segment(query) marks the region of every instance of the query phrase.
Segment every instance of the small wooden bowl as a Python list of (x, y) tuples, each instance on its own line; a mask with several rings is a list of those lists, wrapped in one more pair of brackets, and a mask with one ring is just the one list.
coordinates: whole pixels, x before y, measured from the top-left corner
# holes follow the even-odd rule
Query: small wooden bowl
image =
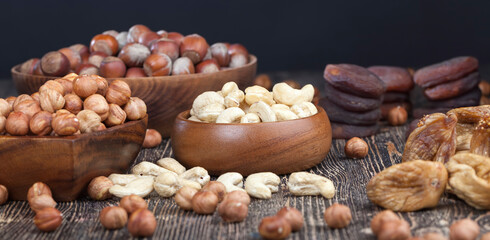
[(260, 172), (269, 171), (278, 174), (284, 174), (308, 169), (320, 163), (326, 156), (331, 146), (332, 134), (329, 119), (324, 109), (318, 106), (318, 113), (306, 118), (277, 122), (245, 124), (232, 124), (204, 123), (187, 120), (189, 116), (189, 111), (182, 112), (177, 116), (172, 133), (172, 146), (176, 159), (188, 168), (198, 166), (207, 169), (209, 173), (216, 176), (227, 172), (238, 172), (244, 175)]
[[(195, 98), (204, 91), (215, 91), (220, 90), (225, 83), (231, 81), (235, 81), (241, 89), (251, 86), (253, 82), (257, 67), (257, 59), (254, 55), (250, 55), (249, 63), (242, 67), (232, 69), (228, 69), (215, 73), (207, 73), (174, 76), (131, 78), (118, 78), (128, 83), (132, 91), (132, 95), (140, 98), (147, 104), (149, 119), (149, 128), (153, 128), (159, 131), (163, 137), (169, 137), (175, 117), (181, 112), (190, 109)], [(16, 87), (19, 94), (31, 94), (35, 92), (47, 81), (59, 77), (54, 77), (24, 74), (19, 72), (20, 64), (11, 68), (11, 73)], [(116, 79), (116, 78), (106, 78), (110, 82)]]
[(100, 132), (88, 133), (65, 137), (43, 136), (0, 136), (0, 184), (7, 186), (10, 200), (26, 200), (28, 190), (34, 183), (39, 181), (47, 184), (51, 188), (55, 201), (71, 201), (77, 199), (94, 177), (115, 173), (122, 173), (126, 171), (139, 152), (145, 136), (148, 118), (146, 117), (141, 120), (128, 122), (122, 125), (112, 127)]

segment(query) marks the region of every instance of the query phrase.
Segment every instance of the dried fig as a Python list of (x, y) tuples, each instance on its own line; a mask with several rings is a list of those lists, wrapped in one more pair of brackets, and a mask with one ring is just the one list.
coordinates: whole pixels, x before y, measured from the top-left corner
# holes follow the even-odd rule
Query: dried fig
[(482, 105), (484, 106), (469, 107), (457, 108), (449, 111), (447, 114), (452, 113), (456, 115), (458, 120), (458, 123), (472, 123), (476, 124), (480, 122), (480, 120), (484, 118), (485, 116), (489, 116), (490, 114), (490, 105)]
[(335, 101), (339, 106), (348, 111), (358, 112), (362, 112), (375, 109), (381, 105), (382, 99), (380, 98), (367, 98), (361, 97), (347, 93), (341, 91), (336, 89), (330, 84), (327, 81), (324, 85), (325, 93), (325, 97), (331, 101)]
[(367, 185), (367, 194), (369, 199), (374, 203), (388, 209), (395, 211), (413, 211), (436, 206), (440, 198), (446, 187), (448, 179), (448, 174), (443, 164), (439, 162), (435, 162), (419, 160), (412, 161), (394, 165), (384, 170), (373, 177)]
[(374, 135), (379, 129), (379, 125), (377, 124), (369, 126), (347, 125), (349, 124), (337, 123), (332, 121), (331, 123), (332, 131), (332, 137), (335, 139), (349, 139), (353, 137), (364, 137)]
[(424, 94), (428, 99), (433, 100), (439, 100), (446, 99), (454, 97), (459, 96), (469, 91), (477, 86), (480, 80), (480, 76), (478, 72), (474, 72), (460, 79), (444, 83), (439, 84), (435, 86), (424, 89)]
[(450, 175), (449, 184), (453, 193), (470, 205), (479, 209), (490, 209), (490, 158), (481, 155), (470, 153), (459, 153), (454, 155), (447, 164), (447, 169)]
[(490, 115), (485, 117), (487, 118), (482, 119), (473, 132), (473, 133), (470, 144), (470, 152), (488, 157), (490, 157)]
[(464, 56), (454, 58), (435, 64), (422, 68), (415, 72), (414, 77), (415, 83), (424, 88), (434, 86), (442, 83), (447, 82), (458, 79), (466, 75), (471, 72), (475, 71), (478, 67), (478, 60), (473, 57)]
[(371, 125), (376, 124), (381, 117), (381, 109), (379, 108), (371, 110), (364, 112), (351, 112), (344, 110), (331, 101), (325, 98), (322, 98), (319, 103), (326, 111), (331, 121), (342, 123), (358, 125)]
[(451, 110), (451, 108), (414, 108), (412, 112), (414, 118), (423, 118), (424, 116), (436, 113), (445, 113)]
[(456, 134), (457, 138), (456, 143), (456, 151), (469, 151), (470, 149), (470, 145), (474, 130), (475, 130), (475, 124), (467, 123), (457, 123), (456, 128)]
[(436, 113), (426, 116), (420, 120), (416, 129), (412, 132), (407, 140), (402, 157), (402, 161), (405, 162), (419, 159), (439, 162), (446, 163), (451, 156), (455, 154), (456, 146), (456, 128), (457, 119), (455, 114), (450, 114), (446, 115), (441, 113)]
[(397, 67), (389, 66), (372, 66), (367, 69), (375, 74), (385, 83), (386, 87), (386, 91), (408, 92), (414, 87), (414, 83), (411, 75), (406, 68)]
[(383, 81), (382, 81), (374, 74), (363, 67), (351, 64), (330, 64), (325, 67), (324, 76), (325, 80), (337, 89), (339, 89), (344, 92), (350, 93), (358, 96), (370, 98), (378, 98), (386, 91), (386, 87)]

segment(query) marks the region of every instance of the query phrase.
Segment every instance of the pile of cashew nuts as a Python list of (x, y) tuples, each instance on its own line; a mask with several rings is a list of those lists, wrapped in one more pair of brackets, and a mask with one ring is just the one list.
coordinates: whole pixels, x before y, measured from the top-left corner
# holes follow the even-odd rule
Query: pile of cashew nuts
[[(172, 158), (164, 158), (157, 161), (157, 164), (148, 161), (144, 161), (136, 165), (132, 169), (132, 174), (112, 174), (108, 177), (114, 185), (109, 188), (109, 192), (113, 195), (121, 198), (125, 196), (134, 195), (142, 197), (146, 197), (155, 190), (161, 197), (172, 197), (181, 188), (185, 186), (199, 190), (211, 180), (207, 170), (201, 167), (195, 167), (188, 170), (176, 160)], [(216, 181), (223, 183), (228, 193), (238, 190), (247, 192), (249, 196), (261, 199), (270, 199), (273, 193), (278, 192), (279, 186), (281, 182), (280, 177), (271, 172), (265, 172), (255, 173), (248, 176), (243, 185), (243, 177), (240, 173), (234, 172), (223, 173)], [(294, 195), (321, 195), (326, 198), (332, 198), (335, 194), (335, 188), (332, 181), (322, 176), (306, 172), (295, 172), (290, 175), (287, 185), (290, 192)]]
[(216, 123), (248, 123), (271, 122), (289, 120), (308, 117), (317, 113), (317, 108), (311, 102), (314, 96), (314, 87), (310, 84), (306, 85), (301, 89), (295, 89), (284, 83), (279, 83), (274, 85), (272, 92), (270, 92), (265, 88), (257, 85), (246, 88), (245, 91), (240, 90), (235, 82), (228, 82), (222, 87), (221, 91), (216, 92), (210, 91), (205, 92), (200, 95), (194, 100), (190, 114), (189, 120), (201, 122)]

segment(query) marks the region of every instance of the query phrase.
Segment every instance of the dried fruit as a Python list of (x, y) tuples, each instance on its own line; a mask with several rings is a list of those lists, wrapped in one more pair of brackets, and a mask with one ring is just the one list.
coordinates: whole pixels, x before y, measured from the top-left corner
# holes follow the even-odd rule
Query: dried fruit
[(364, 112), (353, 112), (347, 111), (338, 106), (333, 102), (325, 98), (320, 100), (320, 104), (326, 111), (328, 115), (330, 120), (335, 122), (342, 123), (358, 125), (372, 125), (376, 123), (381, 117), (381, 111), (379, 107), (373, 110), (369, 110)]
[(375, 74), (385, 83), (386, 87), (386, 91), (408, 92), (414, 87), (414, 83), (412, 77), (407, 69), (405, 68), (389, 66), (372, 66), (367, 69)]
[(483, 105), (485, 106), (466, 107), (453, 109), (448, 112), (448, 114), (452, 113), (456, 115), (458, 120), (458, 123), (473, 123), (477, 124), (478, 123), (486, 116), (490, 116), (490, 105)]
[(470, 144), (470, 152), (488, 157), (490, 157), (490, 116), (488, 116), (484, 119), (482, 119), (473, 132)]
[(342, 91), (353, 94), (358, 96), (370, 98), (378, 98), (385, 92), (386, 88), (384, 82), (380, 80), (377, 76), (366, 69), (362, 67), (356, 65), (350, 64), (338, 64), (336, 65), (330, 64), (326, 66), (324, 73), (324, 77), (326, 81), (336, 88)]
[(367, 126), (362, 126), (345, 124), (333, 122), (331, 122), (332, 132), (332, 137), (335, 139), (341, 138), (344, 139), (349, 139), (353, 137), (364, 137), (373, 135), (377, 132), (379, 128), (378, 124)]
[(330, 84), (326, 81), (324, 89), (325, 89), (325, 98), (326, 98), (334, 102), (344, 109), (348, 111), (358, 112), (362, 112), (378, 108), (381, 104), (381, 98), (370, 98), (360, 97), (352, 94), (346, 93), (336, 89)]
[(415, 72), (414, 77), (414, 82), (424, 88), (434, 86), (449, 81), (458, 79), (477, 69), (478, 67), (478, 60), (473, 57), (457, 57), (445, 61), (422, 68)]
[(479, 89), (475, 87), (469, 91), (463, 94), (453, 98), (435, 101), (427, 101), (427, 105), (425, 105), (429, 108), (452, 108), (450, 109), (456, 108), (472, 106), (476, 106), (479, 105), (480, 97), (481, 97), (481, 93)]
[(400, 102), (404, 102), (409, 100), (409, 93), (401, 92), (386, 92), (383, 97), (383, 103)]
[(366, 188), (368, 197), (372, 202), (385, 208), (395, 211), (415, 211), (420, 209), (432, 207), (436, 206), (441, 196), (445, 189), (448, 178), (448, 174), (443, 164), (439, 162), (435, 162), (419, 160), (406, 162), (389, 167), (376, 175), (371, 179)]
[(451, 114), (433, 113), (435, 114), (428, 115), (421, 119), (416, 129), (412, 132), (407, 140), (402, 158), (402, 161), (405, 162), (419, 159), (446, 163), (452, 155), (454, 155), (456, 147), (456, 128), (457, 119), (455, 114)]
[(446, 99), (458, 96), (463, 94), (469, 91), (477, 86), (480, 80), (480, 76), (478, 72), (474, 72), (460, 79), (445, 83), (439, 84), (435, 86), (427, 88), (423, 91), (426, 97), (431, 100), (439, 100)]

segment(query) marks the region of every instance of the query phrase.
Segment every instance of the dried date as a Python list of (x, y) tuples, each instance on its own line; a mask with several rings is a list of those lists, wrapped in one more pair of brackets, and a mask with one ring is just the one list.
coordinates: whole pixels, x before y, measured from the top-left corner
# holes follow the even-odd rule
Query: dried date
[(325, 80), (336, 88), (344, 92), (350, 93), (358, 96), (370, 98), (378, 98), (386, 91), (386, 87), (383, 81), (380, 80), (376, 75), (364, 68), (356, 65), (350, 64), (330, 64), (325, 67), (324, 76)]
[(435, 64), (422, 68), (415, 72), (414, 77), (415, 83), (424, 88), (434, 86), (442, 83), (447, 82), (458, 79), (467, 74), (474, 71), (478, 68), (478, 60), (473, 57), (466, 56), (462, 57), (458, 57), (454, 58)]

